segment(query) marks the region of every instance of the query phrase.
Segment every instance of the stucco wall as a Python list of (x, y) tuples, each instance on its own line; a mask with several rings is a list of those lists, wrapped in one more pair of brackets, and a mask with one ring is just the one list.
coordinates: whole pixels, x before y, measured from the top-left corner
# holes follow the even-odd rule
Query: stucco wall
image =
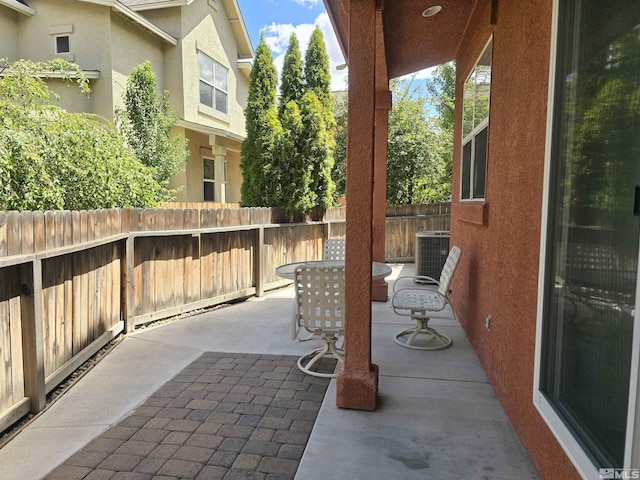
[(82, 8), (78, 8), (77, 2), (70, 0), (34, 0), (29, 3), (37, 12), (35, 16), (20, 16), (18, 20), (18, 30), (16, 44), (16, 57), (39, 61), (46, 61), (56, 57), (54, 46), (55, 31), (64, 30), (70, 37), (70, 54), (63, 55), (62, 58), (76, 62), (83, 70), (100, 70), (100, 78), (91, 82), (92, 93), (89, 99), (82, 96), (76, 88), (67, 89), (59, 82), (51, 81), (51, 88), (62, 97), (59, 106), (73, 112), (89, 111), (103, 115), (110, 110), (104, 107), (111, 102), (111, 83), (110, 76), (111, 62), (108, 42), (102, 41), (98, 42), (95, 38), (110, 39), (109, 9), (102, 6), (83, 4)]
[[(180, 43), (176, 46), (166, 46), (164, 49), (164, 63), (163, 82), (158, 84), (162, 89), (170, 91), (170, 107), (182, 118), (184, 118), (184, 89), (182, 65), (182, 49)], [(192, 6), (183, 7), (165, 8), (154, 10), (147, 10), (138, 12), (143, 16), (149, 19), (152, 23), (179, 40), (183, 37), (182, 28), (182, 13)]]
[[(462, 249), (461, 263), (453, 282), (454, 301), (464, 327), (533, 463), (543, 478), (579, 478), (578, 474), (533, 405), (533, 385), (543, 181), (552, 8), (552, 0), (535, 0), (528, 2), (499, 2), (496, 25), (491, 25), (491, 1), (479, 0), (457, 56), (456, 125), (454, 164), (451, 241)], [(460, 202), (462, 86), (493, 32), (493, 57), (486, 194), (485, 202)], [(492, 315), (491, 330), (485, 329), (485, 318)]]
[[(248, 92), (248, 79), (237, 69), (237, 44), (223, 6), (219, 1), (216, 9), (212, 8), (209, 2), (195, 2), (184, 10), (182, 47), (184, 79), (185, 83), (184, 114), (185, 120), (227, 130), (233, 133), (244, 136), (245, 132), (243, 110), (246, 104), (246, 92)], [(228, 111), (227, 115), (200, 106), (198, 81), (199, 77), (197, 53), (198, 49), (228, 69)]]
[(0, 6), (0, 58), (7, 58), (11, 61), (16, 60), (18, 55), (17, 40), (19, 16), (22, 17), (24, 16), (5, 6)]
[(123, 106), (122, 97), (126, 90), (127, 78), (139, 64), (149, 60), (157, 82), (157, 91), (161, 93), (164, 82), (164, 67), (163, 46), (160, 39), (154, 36), (149, 32), (143, 30), (117, 14), (111, 13), (111, 42), (113, 93), (112, 106)]
[(240, 203), (241, 197), (240, 189), (242, 182), (242, 175), (240, 167), (240, 152), (228, 150), (226, 158), (227, 162), (227, 174), (226, 197), (226, 203)]

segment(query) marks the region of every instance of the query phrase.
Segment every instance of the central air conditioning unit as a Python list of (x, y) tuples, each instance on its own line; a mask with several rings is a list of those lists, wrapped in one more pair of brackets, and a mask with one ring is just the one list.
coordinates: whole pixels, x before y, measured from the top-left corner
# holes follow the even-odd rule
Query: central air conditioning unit
[(421, 276), (428, 276), (437, 280), (439, 279), (443, 267), (449, 253), (449, 249), (450, 231), (429, 231), (427, 232), (420, 232), (416, 233), (415, 246), (415, 274)]

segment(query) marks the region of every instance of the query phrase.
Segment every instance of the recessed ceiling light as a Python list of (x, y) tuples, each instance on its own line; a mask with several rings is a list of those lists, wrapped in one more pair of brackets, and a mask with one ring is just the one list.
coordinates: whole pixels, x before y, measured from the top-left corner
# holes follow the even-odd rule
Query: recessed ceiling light
[(443, 7), (440, 5), (434, 5), (424, 10), (422, 14), (423, 17), (430, 17), (435, 15), (441, 11)]

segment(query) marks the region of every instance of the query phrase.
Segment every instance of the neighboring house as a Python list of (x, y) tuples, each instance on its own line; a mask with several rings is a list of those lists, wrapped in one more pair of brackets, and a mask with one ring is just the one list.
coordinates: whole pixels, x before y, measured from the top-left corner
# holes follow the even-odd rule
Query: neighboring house
[[(346, 290), (360, 293), (346, 298), (345, 361), (338, 376), (337, 399), (338, 406), (369, 409), (376, 404), (377, 370), (371, 363), (371, 314), (364, 273), (384, 238), (379, 231), (385, 215), (377, 206), (383, 194), (386, 134), (389, 79), (455, 59), (457, 65), (451, 244), (462, 248), (461, 262), (452, 286), (452, 299), (462, 324), (537, 471), (543, 479), (637, 478), (639, 472), (612, 469), (640, 469), (640, 405), (638, 392), (640, 365), (640, 311), (637, 307), (639, 223), (640, 205), (640, 67), (640, 0), (554, 0), (503, 1), (495, 0), (440, 0), (430, 9), (428, 3), (363, 0), (324, 0), (349, 66), (349, 127), (347, 173), (347, 262)], [(374, 183), (373, 195), (362, 183)], [(433, 352), (421, 357), (428, 362)]]
[(170, 104), (180, 118), (174, 133), (187, 137), (190, 154), (184, 173), (172, 179), (172, 187), (182, 187), (176, 201), (189, 202), (209, 201), (235, 203), (240, 201), (240, 146), (246, 135), (244, 118), (253, 50), (236, 0), (0, 0), (0, 58), (8, 57), (9, 61), (24, 59), (43, 61), (58, 57), (77, 63), (90, 78), (91, 96), (87, 99), (52, 82), (52, 88), (63, 97), (59, 105), (73, 112), (91, 112), (113, 120), (115, 107), (122, 106), (127, 79), (137, 65), (149, 60), (158, 82), (158, 89), (170, 91)]

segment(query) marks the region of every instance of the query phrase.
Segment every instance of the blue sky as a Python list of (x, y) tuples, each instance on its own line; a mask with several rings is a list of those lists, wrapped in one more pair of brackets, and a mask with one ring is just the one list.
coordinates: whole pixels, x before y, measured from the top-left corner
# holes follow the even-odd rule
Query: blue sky
[[(330, 68), (332, 79), (332, 90), (346, 90), (348, 69), (340, 71), (336, 70), (337, 66), (344, 63), (344, 59), (327, 14), (322, 0), (238, 0), (245, 24), (254, 48), (258, 45), (261, 30), (265, 32), (265, 38), (273, 53), (275, 65), (280, 73), (290, 34), (295, 32), (300, 44), (301, 51), (303, 56), (314, 28), (317, 24), (323, 33), (330, 62)], [(421, 84), (421, 80), (429, 76), (430, 71), (426, 70), (417, 75), (416, 80)]]

